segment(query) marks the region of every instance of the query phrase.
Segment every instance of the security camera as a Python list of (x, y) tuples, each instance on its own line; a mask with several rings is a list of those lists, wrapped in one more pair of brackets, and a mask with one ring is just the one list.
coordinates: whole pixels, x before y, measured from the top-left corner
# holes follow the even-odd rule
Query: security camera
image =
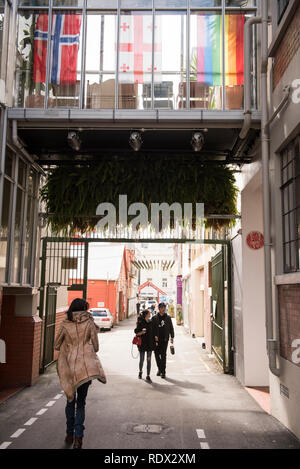
[(192, 137), (191, 144), (195, 152), (199, 152), (202, 150), (205, 141), (204, 136), (202, 132), (195, 132)]
[(135, 151), (139, 151), (142, 145), (142, 140), (140, 132), (135, 131), (131, 133), (129, 139), (129, 143), (133, 150)]

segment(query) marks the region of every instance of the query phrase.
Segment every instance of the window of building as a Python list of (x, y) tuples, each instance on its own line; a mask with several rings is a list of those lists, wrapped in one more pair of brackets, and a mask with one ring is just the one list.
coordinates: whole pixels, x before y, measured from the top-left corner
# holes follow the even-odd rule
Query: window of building
[(289, 0), (277, 0), (278, 10), (278, 23), (280, 22), (284, 14), (289, 3)]
[[(179, 109), (198, 108), (208, 110), (243, 109), (244, 80), (243, 62), (244, 52), (244, 23), (249, 14), (255, 14), (256, 4), (254, 0), (167, 0), (121, 0), (53, 1), (51, 34), (49, 38), (48, 1), (21, 1), (19, 5), (17, 69), (16, 78), (16, 105), (20, 107), (67, 107), (121, 109)], [(255, 77), (255, 65), (251, 73)], [(62, 9), (69, 6), (69, 10)]]
[(299, 150), (300, 142), (300, 136), (285, 149), (281, 156), (281, 174), (282, 184), (281, 188), (282, 198), (283, 235), (284, 270), (286, 273), (300, 271), (300, 154)]
[(167, 288), (168, 286), (168, 279), (167, 278), (163, 278), (162, 281), (162, 288)]
[(0, 282), (4, 283), (27, 284), (33, 284), (33, 279), (34, 261), (33, 257), (35, 250), (36, 235), (35, 222), (38, 208), (37, 201), (37, 187), (38, 181), (37, 174), (30, 169), (29, 165), (8, 148), (6, 150), (4, 179), (0, 229)]

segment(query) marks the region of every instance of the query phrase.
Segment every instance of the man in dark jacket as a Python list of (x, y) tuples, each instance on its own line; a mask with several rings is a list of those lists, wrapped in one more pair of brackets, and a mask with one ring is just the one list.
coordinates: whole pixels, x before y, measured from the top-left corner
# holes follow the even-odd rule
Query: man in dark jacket
[(174, 334), (174, 330), (172, 320), (170, 316), (166, 314), (166, 306), (164, 303), (160, 303), (158, 307), (160, 311), (152, 318), (154, 337), (155, 335), (155, 355), (156, 361), (158, 368), (157, 376), (162, 376), (160, 377), (165, 378), (166, 368), (166, 358), (169, 338), (171, 335), (171, 342), (173, 345)]

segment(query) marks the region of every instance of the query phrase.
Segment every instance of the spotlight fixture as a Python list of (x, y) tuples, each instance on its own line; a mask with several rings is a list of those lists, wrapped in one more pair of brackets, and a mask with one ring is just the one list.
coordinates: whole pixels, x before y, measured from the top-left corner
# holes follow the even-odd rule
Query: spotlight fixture
[(81, 146), (81, 141), (79, 137), (77, 132), (73, 131), (69, 131), (68, 134), (67, 138), (69, 146), (74, 150), (77, 151), (79, 151)]
[(129, 143), (133, 150), (135, 151), (139, 151), (141, 147), (143, 142), (142, 143), (141, 133), (137, 131), (135, 131), (131, 133), (129, 139)]
[(200, 152), (202, 149), (204, 145), (205, 140), (204, 135), (202, 132), (195, 132), (192, 137), (191, 144), (195, 152)]

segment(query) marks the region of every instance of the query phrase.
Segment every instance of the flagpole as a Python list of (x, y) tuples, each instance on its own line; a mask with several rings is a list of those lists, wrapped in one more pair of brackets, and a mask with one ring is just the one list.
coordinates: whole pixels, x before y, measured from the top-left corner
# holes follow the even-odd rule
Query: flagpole
[(117, 52), (116, 59), (116, 65), (115, 94), (115, 109), (119, 108), (118, 107), (118, 96), (119, 76), (119, 62), (120, 42), (120, 0), (118, 0), (117, 22), (117, 49), (116, 54)]

